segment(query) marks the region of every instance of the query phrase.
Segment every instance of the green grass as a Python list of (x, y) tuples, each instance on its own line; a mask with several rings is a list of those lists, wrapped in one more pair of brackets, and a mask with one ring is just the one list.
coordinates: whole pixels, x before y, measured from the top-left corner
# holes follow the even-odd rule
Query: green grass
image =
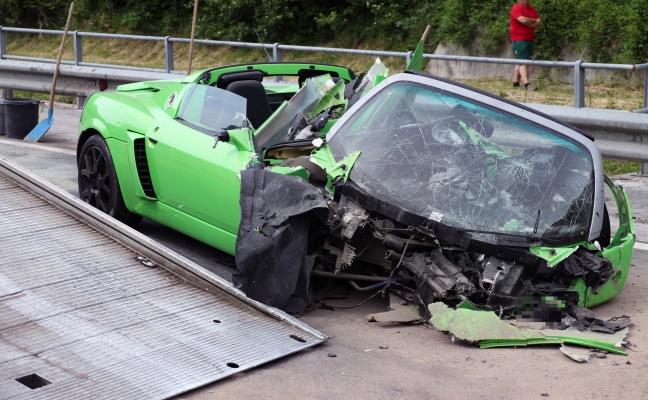
[(611, 160), (604, 160), (603, 165), (605, 174), (609, 176), (619, 175), (623, 174), (632, 173), (638, 173), (641, 169), (641, 163), (637, 162), (631, 162)]

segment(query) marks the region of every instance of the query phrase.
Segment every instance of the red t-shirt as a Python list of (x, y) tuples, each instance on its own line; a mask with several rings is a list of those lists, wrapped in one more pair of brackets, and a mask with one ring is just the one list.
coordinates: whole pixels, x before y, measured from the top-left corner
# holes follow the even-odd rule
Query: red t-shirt
[(530, 18), (540, 18), (534, 7), (530, 5), (526, 6), (520, 4), (516, 4), (511, 8), (510, 15), (510, 37), (511, 41), (521, 41), (519, 40), (532, 41), (535, 39), (535, 29), (525, 25), (516, 20), (518, 17), (522, 16)]

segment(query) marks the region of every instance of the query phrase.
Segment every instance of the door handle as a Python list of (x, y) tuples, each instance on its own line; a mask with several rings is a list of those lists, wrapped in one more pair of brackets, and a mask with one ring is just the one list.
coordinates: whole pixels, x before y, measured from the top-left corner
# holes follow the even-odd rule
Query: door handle
[(159, 127), (155, 127), (147, 136), (149, 141), (152, 145), (156, 145), (158, 142), (158, 140), (151, 137), (150, 135), (156, 133), (159, 129)]

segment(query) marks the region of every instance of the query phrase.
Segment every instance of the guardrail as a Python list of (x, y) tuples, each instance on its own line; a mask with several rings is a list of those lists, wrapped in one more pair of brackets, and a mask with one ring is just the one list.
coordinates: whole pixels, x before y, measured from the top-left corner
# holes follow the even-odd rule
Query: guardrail
[[(56, 89), (56, 94), (84, 98), (96, 91), (113, 89), (122, 84), (142, 81), (181, 78), (187, 75), (183, 73), (168, 73), (156, 71), (147, 71), (128, 69), (121, 69), (102, 67), (92, 67), (72, 65), (60, 65)], [(23, 90), (33, 92), (49, 93), (51, 86), (55, 65), (52, 63), (0, 60), (0, 88), (7, 90)]]
[[(62, 61), (63, 65), (88, 66), (92, 67), (115, 68), (127, 70), (174, 73), (174, 43), (189, 43), (191, 39), (185, 38), (115, 34), (109, 34), (90, 32), (73, 31), (69, 33), (73, 37), (74, 51), (74, 60), (68, 60)], [(81, 40), (85, 37), (160, 42), (164, 42), (164, 70), (83, 62), (83, 44)], [(455, 61), (512, 65), (521, 64), (553, 68), (573, 68), (574, 96), (574, 108), (585, 108), (585, 69), (629, 71), (644, 71), (644, 108), (637, 111), (648, 112), (648, 63), (638, 64), (619, 64), (589, 63), (578, 60), (573, 62), (559, 61), (527, 60), (506, 59), (482, 57), (423, 54), (424, 59), (432, 60)], [(413, 53), (412, 51), (402, 52), (351, 49), (286, 45), (278, 43), (270, 44), (206, 40), (194, 40), (198, 44), (246, 48), (258, 48), (272, 51), (272, 61), (279, 62), (283, 60), (283, 51), (318, 52), (370, 56), (403, 58), (407, 65)], [(7, 33), (11, 32), (44, 35), (62, 35), (64, 31), (6, 27), (0, 27), (0, 59), (52, 63), (56, 60), (13, 55), (7, 54)]]
[[(584, 108), (577, 109), (572, 107), (535, 104), (526, 104), (530, 107), (584, 130), (593, 136), (604, 158), (621, 160), (642, 162), (642, 173), (648, 173), (648, 115), (624, 111)], [(85, 97), (98, 90), (102, 84), (108, 89), (113, 89), (120, 84), (147, 80), (177, 78), (185, 77), (185, 73), (172, 73), (116, 69), (112, 68), (63, 65), (60, 69), (57, 88), (57, 92), (68, 95)], [(5, 86), (19, 90), (42, 91), (50, 88), (54, 65), (34, 62), (0, 60), (0, 82)]]
[(641, 174), (648, 174), (648, 115), (644, 114), (615, 110), (587, 108), (575, 109), (571, 107), (537, 104), (525, 104), (529, 107), (579, 128), (593, 136), (598, 147), (604, 158), (626, 161), (635, 161), (642, 162)]
[[(529, 104), (529, 106), (580, 128), (594, 136), (604, 158), (621, 160), (642, 162), (642, 174), (648, 174), (648, 115), (623, 111)], [(172, 46), (166, 47), (167, 71), (156, 69), (119, 66), (81, 62), (81, 44), (76, 42), (80, 36), (92, 36), (144, 40), (158, 40), (150, 37), (129, 35), (114, 35), (73, 32), (75, 39), (75, 62), (65, 61), (61, 64), (56, 91), (60, 94), (74, 96), (82, 98), (99, 89), (112, 89), (121, 84), (149, 80), (179, 78), (186, 76), (184, 72), (175, 72), (172, 68)], [(12, 90), (23, 90), (48, 93), (51, 87), (51, 77), (54, 71), (54, 60), (7, 55), (5, 32), (12, 31), (62, 34), (62, 31), (49, 31), (12, 28), (0, 28), (0, 78), (0, 88)], [(275, 60), (281, 61), (282, 50), (335, 52), (386, 57), (404, 57), (407, 62), (411, 56), (411, 51), (406, 53), (296, 46), (286, 46), (275, 44), (271, 46)], [(613, 67), (623, 70), (641, 70), (648, 71), (648, 63), (636, 66), (602, 64), (529, 61), (534, 65), (557, 66), (574, 66), (575, 77), (584, 78), (584, 68), (596, 68), (603, 69)], [(455, 56), (439, 56), (426, 54), (424, 58), (463, 61), (474, 61), (506, 64), (521, 62), (517, 60)], [(197, 41), (201, 43), (233, 46), (262, 48), (268, 45), (252, 43)], [(187, 39), (172, 39), (167, 37), (163, 39), (168, 43), (189, 41)], [(648, 101), (644, 93), (644, 102)]]

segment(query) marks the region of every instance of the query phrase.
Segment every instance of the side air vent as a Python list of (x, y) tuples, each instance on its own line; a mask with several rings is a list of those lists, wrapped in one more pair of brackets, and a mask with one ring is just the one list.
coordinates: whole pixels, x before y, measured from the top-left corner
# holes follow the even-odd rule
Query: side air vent
[(134, 139), (134, 146), (136, 166), (138, 173), (139, 179), (144, 192), (147, 196), (153, 198), (157, 198), (152, 184), (150, 172), (146, 155), (145, 143), (145, 139)]

